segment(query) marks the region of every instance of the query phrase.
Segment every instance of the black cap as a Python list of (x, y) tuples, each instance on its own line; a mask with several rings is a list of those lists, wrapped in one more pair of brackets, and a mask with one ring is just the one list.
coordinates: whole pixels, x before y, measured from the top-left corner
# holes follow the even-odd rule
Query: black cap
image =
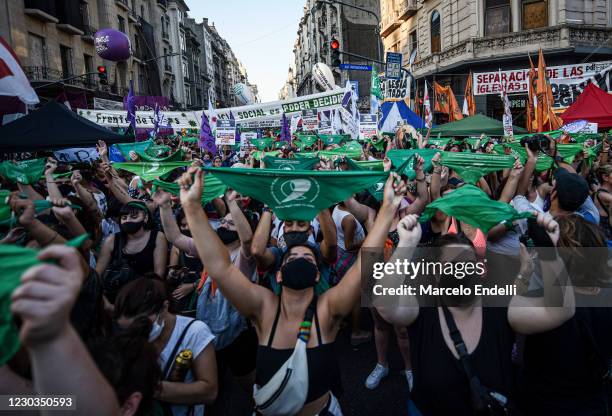
[(563, 168), (559, 168), (553, 173), (556, 181), (555, 187), (560, 208), (566, 211), (573, 212), (583, 205), (589, 194), (589, 189), (587, 181), (581, 176), (575, 173), (571, 173)]

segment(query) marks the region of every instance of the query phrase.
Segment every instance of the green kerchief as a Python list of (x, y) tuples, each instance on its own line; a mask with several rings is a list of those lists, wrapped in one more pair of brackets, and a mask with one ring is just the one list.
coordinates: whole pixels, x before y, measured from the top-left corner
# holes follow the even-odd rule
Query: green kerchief
[(315, 171), (307, 172), (261, 169), (206, 168), (228, 186), (244, 195), (250, 196), (268, 205), (280, 220), (297, 220), (310, 221), (321, 211), (379, 182), (384, 182), (388, 176), (388, 172), (336, 171)]
[[(406, 175), (410, 181), (416, 179), (416, 173), (413, 168), (414, 162), (414, 155), (417, 154), (424, 158), (424, 171), (429, 172), (432, 170), (433, 166), (431, 161), (437, 152), (441, 151), (437, 149), (394, 149), (387, 152), (387, 156), (391, 161), (394, 167), (397, 169), (398, 173)], [(398, 168), (402, 166), (404, 165), (404, 169), (400, 171)]]
[(187, 161), (180, 162), (129, 162), (113, 163), (113, 166), (117, 169), (123, 169), (141, 177), (145, 181), (147, 182), (165, 175), (178, 168), (189, 166), (193, 162)]
[(259, 151), (263, 151), (267, 149), (269, 149), (273, 147), (274, 139), (269, 137), (264, 137), (266, 138), (255, 139), (251, 139), (251, 145), (255, 146)]
[(162, 158), (160, 157), (154, 157), (150, 155), (146, 152), (137, 152), (143, 162), (175, 162), (183, 160), (184, 153), (182, 149), (180, 149), (170, 155)]
[(320, 159), (316, 157), (314, 158), (297, 158), (291, 159), (285, 158), (281, 158), (269, 156), (265, 156), (263, 160), (267, 169), (288, 170), (294, 170), (307, 171), (311, 170), (319, 163)]
[(12, 161), (5, 161), (0, 164), (0, 176), (2, 176), (14, 183), (18, 183), (26, 185), (33, 184), (37, 182), (43, 174), (46, 166), (46, 158), (39, 158), (37, 159), (32, 159), (14, 162)]
[[(38, 250), (14, 245), (4, 244), (0, 244), (0, 264), (2, 264), (2, 277), (0, 280), (0, 366), (5, 365), (13, 356), (18, 350), (20, 346), (17, 327), (15, 325), (10, 309), (12, 292), (19, 286), (22, 274), (29, 268), (42, 263), (37, 258)], [(86, 234), (66, 243), (67, 246), (78, 247), (90, 237)]]
[(426, 207), (419, 220), (421, 223), (430, 220), (435, 214), (437, 209), (452, 217), (478, 228), (486, 234), (490, 229), (504, 221), (513, 221), (531, 217), (533, 213), (527, 212), (519, 213), (510, 205), (506, 203), (490, 199), (486, 193), (477, 187), (472, 185), (467, 184), (453, 191), (445, 196), (434, 201)]
[[(212, 175), (206, 175), (204, 179), (204, 189), (202, 197), (202, 204), (206, 204), (216, 198), (223, 197), (228, 187), (217, 178)], [(180, 196), (180, 188), (178, 184), (173, 182), (167, 182), (155, 179), (153, 182), (153, 192), (159, 188), (176, 196)]]
[(141, 142), (126, 143), (122, 143), (116, 144), (117, 147), (126, 160), (129, 160), (129, 151), (133, 151), (137, 153), (144, 153), (149, 147), (153, 145), (153, 140), (149, 139), (149, 140)]
[(319, 137), (324, 145), (325, 146), (334, 145), (339, 145), (346, 141), (350, 140), (351, 136), (349, 135), (332, 135), (321, 134)]
[(492, 172), (514, 167), (515, 157), (508, 155), (496, 155), (481, 153), (459, 152), (442, 152), (441, 164), (448, 167), (456, 172), (467, 183), (475, 184), (482, 177)]

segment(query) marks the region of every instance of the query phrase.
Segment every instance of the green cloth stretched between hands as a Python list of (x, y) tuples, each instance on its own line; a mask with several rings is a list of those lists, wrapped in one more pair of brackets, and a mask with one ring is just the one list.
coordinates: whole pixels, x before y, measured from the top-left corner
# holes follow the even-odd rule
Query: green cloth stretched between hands
[(31, 159), (13, 162), (8, 160), (0, 163), (0, 176), (2, 176), (14, 183), (18, 183), (26, 185), (33, 184), (39, 181), (45, 170), (46, 162), (46, 158), (39, 158), (37, 159)]
[(192, 162), (190, 161), (183, 161), (179, 162), (127, 162), (113, 163), (113, 166), (117, 169), (125, 170), (140, 176), (143, 180), (148, 182), (161, 176), (163, 176), (178, 168), (183, 167), (190, 166)]
[[(15, 324), (10, 310), (12, 293), (20, 284), (22, 275), (28, 268), (42, 263), (37, 257), (39, 250), (8, 244), (0, 244), (0, 264), (2, 264), (2, 277), (0, 280), (0, 366), (5, 365), (14, 355), (18, 350), (20, 345), (17, 328)], [(66, 245), (73, 247), (79, 247), (90, 237), (87, 233), (66, 243)]]
[(142, 153), (146, 151), (149, 147), (153, 145), (153, 140), (150, 139), (142, 142), (122, 143), (115, 144), (115, 145), (126, 160), (130, 160), (129, 155), (130, 151), (133, 151), (137, 153)]
[[(204, 189), (201, 200), (203, 205), (217, 198), (223, 197), (227, 189), (226, 185), (213, 175), (206, 175), (204, 179)], [(153, 182), (153, 191), (157, 190), (158, 188), (163, 190), (176, 196), (180, 196), (180, 186), (174, 182), (167, 182), (156, 179)]]
[(303, 170), (307, 171), (311, 170), (319, 163), (320, 159), (316, 157), (314, 158), (281, 158), (269, 156), (265, 156), (263, 160), (267, 169), (288, 170)]
[(518, 213), (510, 204), (490, 199), (488, 195), (478, 187), (467, 184), (451, 192), (445, 196), (434, 201), (426, 207), (419, 220), (421, 222), (425, 222), (431, 219), (435, 214), (438, 209), (448, 215), (473, 226), (481, 230), (486, 234), (490, 229), (504, 221), (511, 221), (532, 217), (533, 213), (529, 212)]
[(334, 144), (339, 145), (346, 141), (349, 141), (351, 137), (350, 135), (340, 134), (342, 135), (332, 135), (322, 134), (318, 136), (321, 140), (324, 146), (328, 146)]
[(184, 156), (184, 152), (181, 148), (175, 152), (165, 157), (155, 157), (150, 155), (145, 152), (136, 152), (140, 157), (143, 162), (171, 162), (182, 161)]
[(256, 150), (263, 151), (267, 149), (271, 149), (273, 147), (274, 139), (269, 137), (264, 137), (266, 138), (255, 139), (251, 139), (250, 143), (258, 149)]
[(459, 152), (442, 152), (440, 163), (445, 166), (453, 170), (467, 183), (475, 184), (484, 176), (492, 172), (512, 168), (515, 162), (515, 158), (510, 155), (495, 155), (483, 153)]
[[(394, 167), (397, 169), (404, 165), (405, 169), (401, 171), (398, 170), (398, 173), (406, 175), (410, 181), (416, 179), (416, 173), (413, 168), (415, 154), (419, 154), (424, 160), (424, 170), (426, 173), (431, 171), (433, 167), (432, 160), (436, 153), (442, 152), (437, 149), (394, 149), (387, 152), (387, 156), (391, 161)], [(408, 164), (405, 163), (409, 160)]]
[(379, 182), (384, 182), (388, 176), (388, 172), (324, 171), (318, 171), (306, 172), (260, 169), (216, 168), (204, 168), (231, 188), (244, 195), (249, 196), (267, 204), (280, 220), (298, 220), (309, 221), (316, 217), (320, 211), (329, 207)]

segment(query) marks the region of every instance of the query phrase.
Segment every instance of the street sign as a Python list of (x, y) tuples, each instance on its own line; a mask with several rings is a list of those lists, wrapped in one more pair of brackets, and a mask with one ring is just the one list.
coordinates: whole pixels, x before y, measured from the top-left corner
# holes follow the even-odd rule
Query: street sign
[(359, 81), (348, 81), (351, 83), (352, 89), (355, 93), (356, 96), (359, 96)]
[(346, 64), (340, 64), (339, 68), (342, 70), (347, 70), (366, 71), (370, 71), (372, 70), (372, 66), (368, 65)]
[(401, 76), (402, 61), (403, 55), (400, 53), (387, 52), (386, 57), (386, 68), (385, 77), (389, 79), (400, 80)]

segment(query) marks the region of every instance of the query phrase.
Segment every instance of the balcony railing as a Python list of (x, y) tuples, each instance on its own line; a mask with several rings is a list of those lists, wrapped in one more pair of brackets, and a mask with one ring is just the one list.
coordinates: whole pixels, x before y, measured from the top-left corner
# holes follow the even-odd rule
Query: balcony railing
[(129, 4), (128, 6), (127, 0), (115, 0), (115, 4), (126, 11), (129, 11), (130, 9)]
[(416, 14), (418, 7), (417, 0), (402, 0), (398, 2), (396, 9), (397, 9), (397, 18), (401, 21), (405, 21)]
[(167, 0), (157, 0), (157, 4), (161, 7), (165, 9), (167, 9)]
[(46, 22), (53, 23), (58, 23), (57, 13), (55, 3), (53, 0), (25, 0), (24, 5), (25, 6), (24, 13), (28, 15), (39, 19)]
[(380, 36), (385, 37), (388, 35), (400, 26), (400, 23), (397, 16), (397, 11), (392, 10), (389, 14), (382, 19), (380, 30)]
[(82, 29), (84, 33), (82, 36), (83, 40), (93, 43), (94, 41), (95, 33), (96, 33), (98, 29), (92, 26), (86, 25), (85, 25), (80, 28)]
[[(53, 69), (41, 66), (30, 66), (24, 67), (24, 71), (29, 81), (45, 83), (54, 82), (76, 75), (76, 74)], [(81, 88), (94, 89), (98, 89), (98, 83), (93, 76), (90, 75), (65, 81), (61, 84), (70, 85)]]
[(128, 15), (128, 19), (134, 23), (138, 23), (139, 21), (139, 17), (134, 10), (129, 10)]
[(421, 59), (415, 62), (414, 69), (417, 75), (438, 71), (450, 65), (460, 62), (468, 62), (474, 59), (485, 60), (494, 56), (513, 56), (519, 54), (525, 54), (540, 47), (544, 49), (568, 49), (576, 47), (587, 48), (596, 48), (602, 45), (610, 44), (612, 37), (612, 29), (603, 27), (567, 25), (555, 26), (470, 39), (443, 49), (440, 53), (420, 53)]

